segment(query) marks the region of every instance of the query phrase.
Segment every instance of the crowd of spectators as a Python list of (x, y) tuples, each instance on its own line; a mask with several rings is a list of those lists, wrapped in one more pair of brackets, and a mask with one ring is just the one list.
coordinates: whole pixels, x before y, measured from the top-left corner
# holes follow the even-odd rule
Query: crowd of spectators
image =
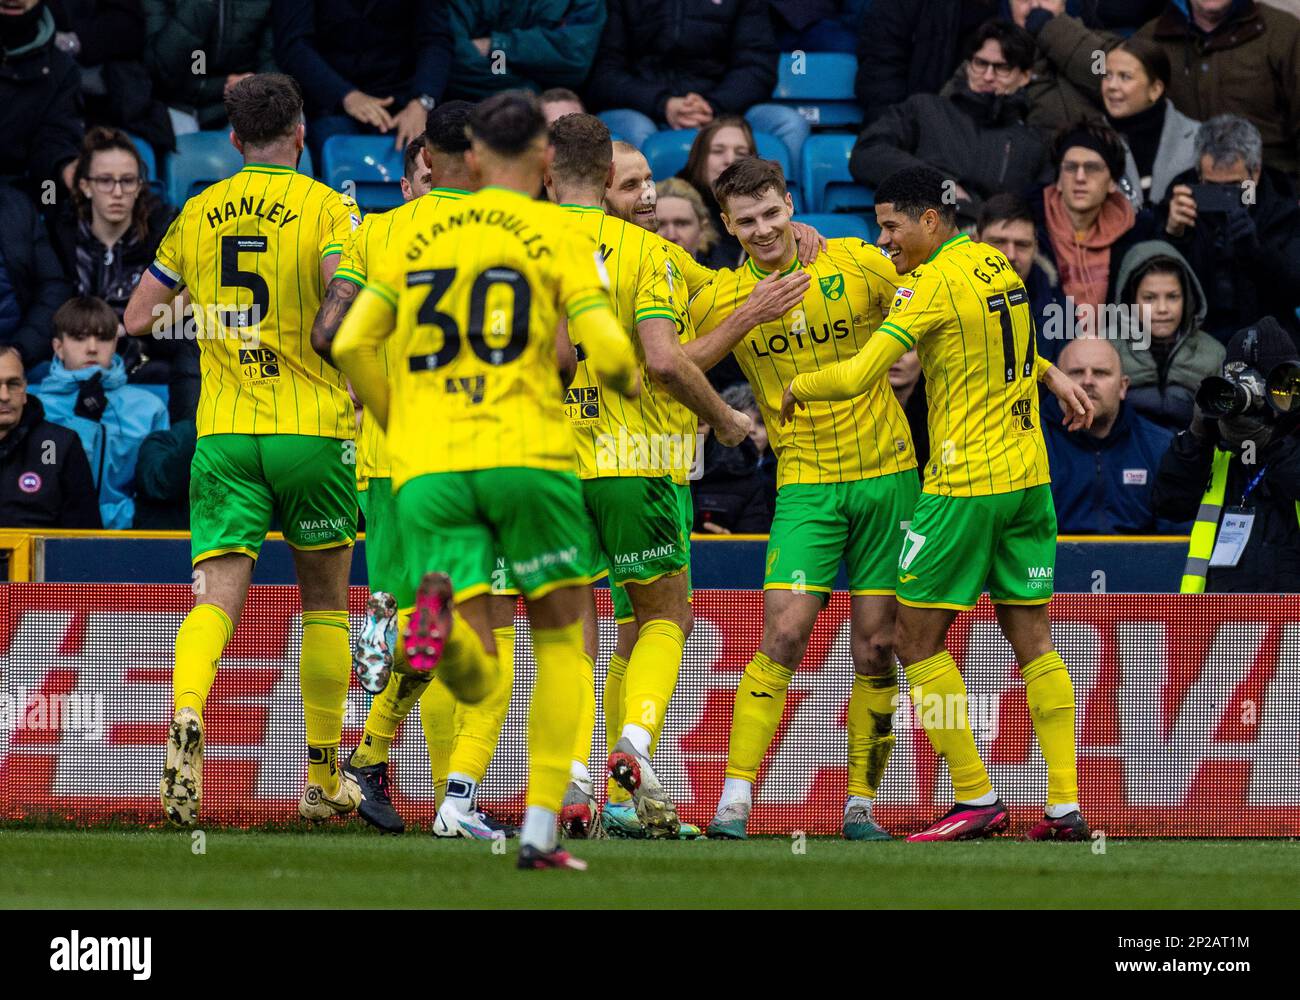
[[(1222, 373), (1233, 337), (1273, 316), (1278, 357), (1300, 332), (1300, 3), (1286, 0), (922, 0), (367, 0), (7, 0), (0, 8), (0, 212), (8, 222), (0, 234), (0, 511), (6, 525), (184, 526), (184, 480), (171, 472), (192, 451), (200, 366), (190, 324), (178, 317), (162, 337), (121, 338), (121, 311), (175, 214), (142, 151), (162, 162), (181, 135), (226, 127), (223, 94), (251, 72), (285, 71), (302, 85), (313, 163), (332, 134), (382, 134), (406, 150), (436, 103), (522, 86), (539, 92), (548, 121), (581, 109), (600, 113), (618, 139), (610, 209), (640, 225), (657, 216), (659, 231), (711, 267), (736, 267), (743, 255), (722, 217), (711, 184), (735, 158), (756, 155), (766, 135), (782, 143), (797, 176), (807, 137), (826, 128), (774, 94), (782, 52), (855, 52), (861, 120), (847, 169), (868, 190), (898, 169), (923, 162), (945, 174), (966, 230), (1005, 253), (1028, 289), (1040, 353), (1078, 380), (1099, 407), (1091, 430), (1066, 434), (1048, 403), (1043, 412), (1062, 531), (1103, 533), (1187, 531), (1189, 507), (1158, 499), (1163, 454), (1222, 437), (1194, 401), (1205, 378)], [(734, 450), (706, 441), (696, 493), (698, 530), (762, 532), (771, 516), (774, 460), (754, 407), (756, 434)], [(925, 392), (918, 361), (909, 355), (889, 375), (925, 459)], [(660, 129), (698, 130), (677, 176), (655, 176), (640, 148)], [(746, 402), (734, 363), (710, 373), (742, 409)], [(34, 465), (26, 457), (51, 441), (58, 463)]]

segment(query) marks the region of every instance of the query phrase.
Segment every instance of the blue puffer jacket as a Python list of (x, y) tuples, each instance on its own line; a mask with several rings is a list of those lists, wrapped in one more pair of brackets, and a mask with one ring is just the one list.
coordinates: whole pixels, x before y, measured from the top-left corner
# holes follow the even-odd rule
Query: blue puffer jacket
[[(96, 366), (75, 371), (68, 371), (59, 359), (53, 359), (47, 379), (31, 390), (42, 400), (48, 421), (77, 431), (84, 447), (97, 488), (103, 525), (107, 529), (130, 529), (134, 515), (134, 483), (136, 462), (140, 446), (146, 436), (155, 430), (166, 430), (169, 426), (166, 407), (158, 397), (146, 390), (129, 385), (121, 355), (114, 355), (108, 370)], [(100, 422), (76, 415), (74, 411), (82, 384), (96, 375), (101, 373), (107, 403)]]
[(1055, 399), (1049, 396), (1042, 401), (1042, 420), (1051, 470), (1051, 486), (1060, 534), (1113, 534), (1176, 533), (1187, 530), (1188, 525), (1176, 525), (1154, 516), (1152, 496), (1157, 470), (1174, 434), (1136, 413), (1125, 401), (1114, 424), (1105, 438), (1098, 439), (1083, 431), (1067, 432), (1061, 424), (1062, 413)]

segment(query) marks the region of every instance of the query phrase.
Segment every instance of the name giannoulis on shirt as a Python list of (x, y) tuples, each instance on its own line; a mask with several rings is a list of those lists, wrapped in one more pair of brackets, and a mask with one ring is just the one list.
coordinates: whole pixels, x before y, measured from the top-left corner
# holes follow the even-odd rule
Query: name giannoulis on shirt
[(151, 961), (152, 941), (151, 937), (127, 936), (84, 936), (74, 928), (67, 937), (54, 937), (51, 942), (50, 969), (56, 972), (130, 972), (135, 981), (149, 980), (151, 974)]

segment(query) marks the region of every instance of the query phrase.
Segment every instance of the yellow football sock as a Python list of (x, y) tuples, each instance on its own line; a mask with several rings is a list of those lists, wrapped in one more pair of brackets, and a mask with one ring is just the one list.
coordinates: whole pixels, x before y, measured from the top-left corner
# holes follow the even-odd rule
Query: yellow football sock
[(585, 652), (582, 658), (583, 666), (580, 688), (580, 711), (574, 735), (574, 744), (571, 759), (586, 767), (589, 761), (595, 720), (595, 698), (594, 675), (595, 663)]
[(906, 668), (915, 713), (937, 753), (947, 761), (956, 802), (971, 802), (991, 793), (992, 786), (975, 744), (968, 718), (967, 693), (964, 681), (951, 654), (944, 650)]
[(623, 725), (640, 725), (650, 733), (653, 741), (661, 732), (668, 705), (675, 688), (681, 665), (686, 636), (676, 623), (665, 620), (651, 620), (641, 626), (628, 665), (624, 682), (624, 700)]
[(435, 677), (434, 681), (427, 686), (420, 698), (420, 717), (427, 745), (435, 794), (435, 806), (440, 806), (445, 793), (455, 732), (454, 720), (457, 703), (455, 698), (443, 682)]
[[(622, 731), (624, 702), (623, 695), (625, 674), (628, 666), (628, 660), (614, 653), (610, 658), (604, 690), (604, 716), (608, 750), (612, 750)], [(610, 803), (628, 802), (632, 796), (610, 778), (607, 783), (607, 798)]]
[(303, 628), (302, 649), (299, 671), (309, 758), (308, 783), (320, 785), (327, 795), (336, 794), (339, 782), (337, 755), (349, 678), (351, 657), (347, 610), (303, 612), (302, 617)]
[(532, 630), (537, 672), (528, 723), (528, 740), (530, 767), (526, 805), (558, 813), (569, 778), (575, 731), (582, 708), (582, 687), (581, 672), (585, 670), (583, 632), (581, 620), (560, 628)]
[(1057, 652), (1053, 650), (1022, 666), (1021, 670), (1034, 729), (1048, 767), (1047, 805), (1078, 803), (1075, 736), (1075, 701), (1073, 688), (1066, 666)]
[(373, 699), (367, 716), (363, 738), (353, 754), (352, 761), (359, 766), (367, 766), (387, 761), (390, 745), (401, 722), (405, 720), (430, 684), (432, 675), (399, 674), (394, 671), (383, 691)]
[(848, 765), (847, 795), (874, 798), (895, 742), (892, 724), (898, 690), (896, 670), (891, 669), (887, 675), (868, 676), (855, 673), (847, 713)]
[(497, 657), (488, 654), (476, 631), (453, 609), (453, 623), (441, 657), (436, 668), (438, 675), (459, 702), (466, 704), (476, 704), (484, 700), (495, 690), (500, 674), (500, 669)]
[(457, 705), (454, 720), (454, 737), (449, 763), (449, 773), (468, 775), (477, 783), (481, 783), (498, 742), (502, 726), (509, 708), (513, 688), (515, 628), (511, 625), (493, 629), (499, 670), (497, 686), (486, 698), (474, 705)]
[(761, 652), (757, 652), (746, 667), (735, 696), (730, 736), (726, 777), (755, 782), (759, 768), (778, 727), (785, 707), (787, 690), (794, 671), (779, 664)]
[(187, 615), (178, 631), (175, 642), (175, 664), (173, 677), (174, 709), (191, 708), (201, 716), (216, 675), (219, 660), (234, 631), (232, 621), (225, 611), (213, 604), (197, 604)]

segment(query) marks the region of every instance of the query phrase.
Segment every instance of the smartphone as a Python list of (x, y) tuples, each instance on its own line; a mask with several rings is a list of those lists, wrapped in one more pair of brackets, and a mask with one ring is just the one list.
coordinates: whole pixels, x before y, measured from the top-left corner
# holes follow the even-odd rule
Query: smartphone
[(1199, 214), (1219, 213), (1224, 214), (1231, 212), (1243, 206), (1243, 188), (1238, 184), (1226, 184), (1204, 183), (1190, 186)]

